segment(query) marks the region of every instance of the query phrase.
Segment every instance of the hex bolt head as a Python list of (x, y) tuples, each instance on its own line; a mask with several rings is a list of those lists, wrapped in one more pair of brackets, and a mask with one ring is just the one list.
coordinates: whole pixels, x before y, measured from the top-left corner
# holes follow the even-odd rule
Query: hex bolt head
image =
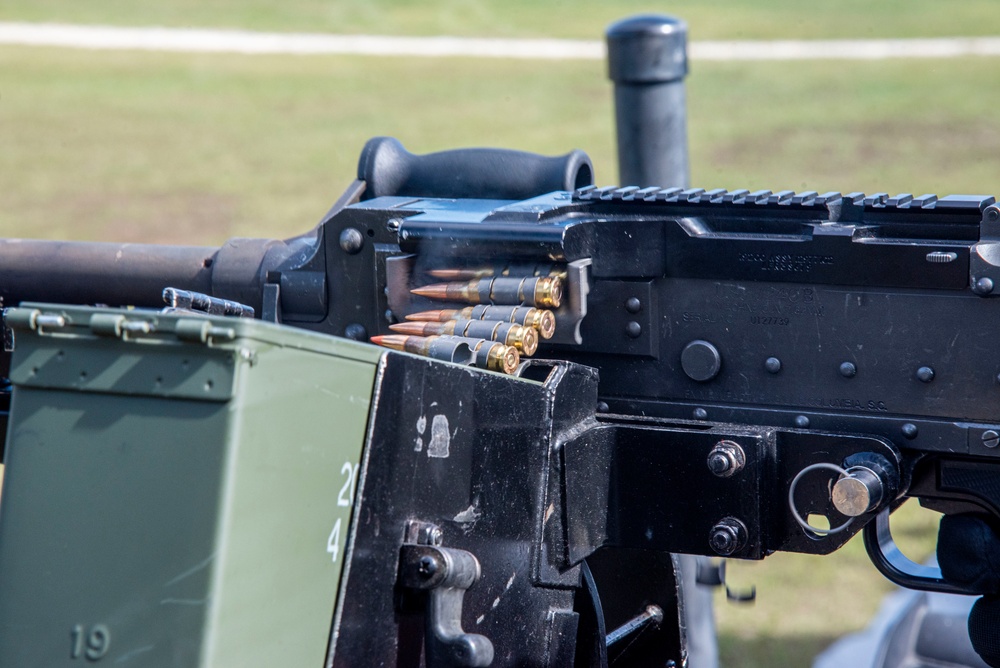
[(847, 378), (851, 378), (855, 376), (857, 372), (856, 366), (851, 362), (843, 362), (839, 367), (839, 372), (843, 377)]
[(710, 545), (714, 551), (722, 555), (729, 555), (735, 552), (735, 547), (737, 539), (736, 532), (729, 527), (721, 526), (714, 527), (710, 537)]
[(746, 456), (741, 446), (734, 441), (722, 440), (717, 443), (710, 452), (707, 459), (707, 466), (713, 474), (719, 477), (731, 477), (743, 468), (746, 462)]
[(726, 517), (721, 520), (711, 529), (709, 537), (709, 545), (716, 553), (722, 556), (729, 556), (739, 551), (745, 546), (747, 539), (747, 529), (741, 521), (732, 517)]
[(417, 569), (420, 576), (424, 578), (429, 578), (437, 572), (438, 568), (437, 560), (431, 556), (427, 555), (420, 558), (418, 569)]
[(363, 248), (364, 242), (364, 237), (358, 229), (351, 227), (347, 227), (341, 233), (339, 239), (340, 246), (345, 253), (352, 254), (357, 254)]
[(928, 383), (934, 379), (935, 375), (933, 368), (926, 366), (922, 366), (916, 371), (916, 376), (921, 382)]
[(726, 475), (732, 467), (730, 459), (723, 454), (719, 453), (714, 453), (709, 456), (708, 461), (708, 467), (714, 474), (721, 477)]
[(994, 430), (988, 430), (982, 433), (982, 441), (985, 447), (990, 448), (996, 448), (1000, 443), (1000, 434)]

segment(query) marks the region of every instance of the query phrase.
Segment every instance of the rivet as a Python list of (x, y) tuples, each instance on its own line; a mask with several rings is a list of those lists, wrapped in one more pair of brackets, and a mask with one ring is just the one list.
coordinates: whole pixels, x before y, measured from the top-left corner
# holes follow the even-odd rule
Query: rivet
[(696, 408), (693, 412), (694, 418), (698, 420), (704, 420), (708, 418), (708, 413), (706, 409), (702, 408)]
[(626, 334), (631, 338), (637, 338), (642, 334), (642, 328), (639, 322), (631, 321), (627, 323), (625, 330)]
[(931, 382), (935, 378), (935, 372), (931, 367), (923, 366), (918, 369), (916, 373), (916, 377), (922, 382), (927, 383)]
[(642, 308), (641, 302), (638, 298), (634, 297), (629, 297), (625, 302), (625, 309), (630, 313), (634, 314), (640, 312)]
[(774, 357), (769, 357), (765, 362), (765, 368), (769, 373), (773, 374), (777, 374), (781, 369), (781, 362), (778, 358)]
[(355, 254), (361, 251), (364, 244), (364, 237), (358, 229), (352, 227), (348, 227), (343, 230), (339, 238), (340, 246), (344, 252), (351, 254)]
[(907, 423), (902, 426), (902, 433), (906, 439), (914, 439), (918, 434), (918, 429), (916, 425), (912, 423)]
[(994, 286), (992, 279), (986, 277), (975, 279), (972, 289), (974, 293), (981, 295), (987, 295), (993, 292)]
[(839, 367), (839, 371), (842, 376), (846, 378), (851, 378), (855, 376), (857, 372), (857, 369), (854, 363), (848, 362), (843, 362)]
[(358, 323), (353, 323), (346, 326), (344, 334), (346, 338), (347, 338), (359, 341), (364, 341), (368, 339), (367, 329), (362, 325)]
[(602, 413), (607, 413), (610, 409), (607, 403), (603, 401), (599, 401), (596, 408), (597, 412)]
[(810, 427), (810, 419), (804, 415), (800, 415), (795, 418), (794, 422), (796, 427), (803, 429)]

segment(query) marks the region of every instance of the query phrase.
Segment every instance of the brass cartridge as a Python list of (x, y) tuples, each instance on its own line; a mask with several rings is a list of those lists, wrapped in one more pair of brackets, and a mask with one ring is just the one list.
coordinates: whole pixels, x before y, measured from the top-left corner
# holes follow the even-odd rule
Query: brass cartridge
[(494, 320), (510, 322), (535, 328), (543, 339), (550, 339), (554, 333), (556, 321), (553, 313), (549, 310), (532, 307), (481, 305), (459, 309), (446, 309), (425, 311), (405, 316), (408, 321), (431, 322), (442, 322), (458, 319)]
[(410, 290), (413, 294), (435, 300), (454, 301), (472, 304), (500, 304), (504, 305), (519, 304), (530, 306), (549, 308), (559, 308), (562, 297), (562, 279), (555, 277), (531, 277), (519, 278), (498, 277), (494, 278), (484, 278), (467, 282), (438, 283)]
[(533, 355), (538, 345), (538, 333), (532, 328), (508, 322), (463, 319), (444, 322), (410, 322), (391, 325), (390, 330), (415, 336), (453, 335), (472, 338), (498, 341), (514, 347), (527, 356)]
[(509, 375), (514, 373), (520, 362), (520, 356), (516, 348), (499, 342), (461, 337), (443, 336), (439, 338), (454, 339), (466, 342), (473, 351), (475, 355), (474, 363), (477, 367), (505, 373)]
[(426, 337), (398, 335), (371, 336), (371, 342), (381, 346), (445, 361), (468, 365), (475, 362), (475, 353), (465, 341), (457, 341), (452, 338), (447, 340), (439, 336), (432, 336)]

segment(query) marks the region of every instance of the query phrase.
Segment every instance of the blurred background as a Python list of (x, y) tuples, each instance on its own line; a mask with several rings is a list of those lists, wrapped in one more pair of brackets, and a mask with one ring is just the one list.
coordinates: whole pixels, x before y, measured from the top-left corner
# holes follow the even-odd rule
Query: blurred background
[[(557, 61), (447, 57), (258, 55), (76, 50), (50, 47), (0, 46), (0, 236), (217, 245), (232, 236), (288, 237), (311, 229), (355, 175), (358, 154), (368, 137), (392, 134), (414, 153), (487, 144), (556, 155), (580, 147), (593, 157), (599, 186), (617, 183), (611, 89), (602, 60)], [(692, 186), (727, 188), (997, 194), (1000, 171), (1000, 58), (968, 58), (722, 62), (692, 60), (687, 84)], [(655, 11), (686, 19), (692, 40), (853, 39), (980, 36), (995, 30), (1000, 9), (994, 0), (907, 0), (810, 3), (787, 0), (679, 1), (664, 3), (588, 0), (421, 1), (266, 0), (3, 0), (0, 21), (209, 28), (409, 36), (432, 35), (600, 40), (608, 24), (632, 14)], [(779, 554), (760, 564), (730, 564), (733, 585), (758, 587), (755, 605), (717, 603), (723, 666), (802, 666), (842, 634), (863, 627), (891, 587), (870, 565), (859, 540), (828, 559)], [(933, 551), (936, 517), (905, 506), (894, 529), (909, 556), (921, 560)]]

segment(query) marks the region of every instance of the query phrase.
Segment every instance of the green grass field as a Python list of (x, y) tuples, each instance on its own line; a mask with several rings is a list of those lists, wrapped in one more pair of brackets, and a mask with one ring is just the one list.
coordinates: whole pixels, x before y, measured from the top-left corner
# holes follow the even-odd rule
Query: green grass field
[[(472, 145), (496, 145), (553, 154), (579, 147), (591, 153), (601, 185), (617, 182), (610, 91), (602, 63), (440, 59), (96, 53), (54, 49), (0, 47), (0, 236), (217, 244), (232, 236), (285, 237), (311, 228), (354, 175), (357, 154), (369, 136), (396, 135), (409, 149), (420, 152)], [(1000, 70), (993, 59), (934, 61), (751, 63), (694, 63), (688, 85), (693, 182), (701, 187), (979, 193), (1000, 191), (1000, 137), (993, 111), (1000, 102)], [(445, 0), (417, 5), (391, 1), (360, 3), (193, 2), (9, 0), (0, 9), (0, 20), (72, 21), (129, 25), (190, 25), (365, 33), (599, 37), (607, 22), (654, 5), (647, 3), (461, 3)], [(777, 555), (761, 563), (730, 567), (734, 582), (758, 585), (758, 603), (749, 607), (719, 602), (720, 642), (725, 666), (802, 666), (837, 636), (865, 625), (889, 586), (870, 566), (858, 541), (829, 558)], [(788, 0), (722, 1), (715, 3), (677, 2), (669, 10), (688, 18), (695, 38), (834, 37), (976, 35), (993, 30), (991, 2), (792, 3)], [(933, 519), (906, 509), (898, 532), (911, 539), (913, 556), (923, 558), (933, 546)]]
[[(5, 136), (0, 154), (0, 235), (217, 244), (230, 236), (283, 236), (309, 229), (354, 175), (357, 154), (369, 136), (393, 134), (416, 152), (487, 143), (553, 154), (581, 147), (592, 155), (600, 184), (617, 182), (609, 85), (598, 62), (540, 63), (526, 61), (109, 53), (0, 47), (0, 127)], [(930, 192), (994, 192), (1000, 168), (1000, 133), (990, 112), (1000, 101), (1000, 70), (985, 60), (696, 64), (688, 81), (693, 182), (702, 187)]]

